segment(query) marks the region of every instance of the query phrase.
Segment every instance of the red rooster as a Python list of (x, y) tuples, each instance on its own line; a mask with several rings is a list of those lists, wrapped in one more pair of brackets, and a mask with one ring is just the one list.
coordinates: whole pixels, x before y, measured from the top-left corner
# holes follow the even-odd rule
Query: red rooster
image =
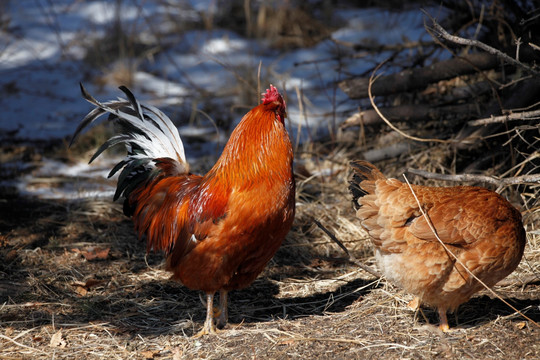
[(83, 120), (75, 131), (72, 143), (83, 129), (106, 113), (119, 127), (118, 133), (105, 142), (95, 153), (90, 162), (111, 146), (121, 143), (126, 144), (127, 156), (111, 170), (109, 177), (121, 170), (114, 199), (124, 196), (124, 214), (133, 217), (135, 228), (140, 237), (146, 236), (148, 250), (163, 250), (167, 257), (167, 269), (188, 288), (205, 291), (207, 311), (205, 323), (199, 335), (215, 333), (213, 302), (215, 292), (220, 291), (220, 301), (217, 324), (221, 329), (227, 322), (227, 293), (231, 290), (244, 288), (252, 283), (275, 253), (291, 227), (295, 212), (295, 181), (293, 175), (293, 151), (284, 123), (287, 104), (273, 85), (263, 94), (262, 103), (246, 114), (233, 132), (220, 157), (205, 176), (191, 174), (177, 129), (167, 117), (155, 107), (139, 103), (126, 87), (119, 87), (129, 98), (102, 103), (93, 98), (81, 85), (81, 90), (85, 99), (96, 106)]

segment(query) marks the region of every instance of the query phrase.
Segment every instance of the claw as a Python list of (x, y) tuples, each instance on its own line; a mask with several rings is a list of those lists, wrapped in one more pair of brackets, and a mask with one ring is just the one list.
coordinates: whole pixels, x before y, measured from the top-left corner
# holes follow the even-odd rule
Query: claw
[(439, 307), (438, 310), (438, 312), (440, 320), (439, 328), (442, 332), (446, 333), (450, 331), (449, 328), (448, 322), (447, 320), (446, 309), (444, 308)]
[[(213, 304), (214, 293), (206, 293), (206, 300), (201, 292), (199, 294), (200, 300), (207, 309), (206, 318), (203, 327), (194, 337), (199, 337), (210, 334), (214, 334), (218, 332), (218, 329), (222, 329), (227, 324), (228, 316), (227, 291), (223, 290), (220, 290), (220, 302), (219, 307), (215, 307)], [(217, 328), (214, 323), (214, 319), (217, 319)]]

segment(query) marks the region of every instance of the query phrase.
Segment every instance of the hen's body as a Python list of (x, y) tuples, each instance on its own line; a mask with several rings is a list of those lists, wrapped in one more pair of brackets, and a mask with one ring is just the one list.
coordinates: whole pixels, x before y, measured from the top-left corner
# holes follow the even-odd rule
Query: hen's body
[(207, 295), (207, 317), (201, 334), (214, 332), (212, 306), (214, 293), (220, 290), (220, 308), (219, 325), (224, 326), (227, 320), (227, 292), (251, 284), (280, 246), (294, 219), (295, 205), (295, 185), (292, 169), (293, 155), (291, 143), (284, 125), (285, 102), (272, 85), (263, 98), (263, 103), (251, 110), (234, 130), (219, 159), (205, 176), (191, 175), (183, 150), (183, 146), (176, 129), (169, 119), (155, 108), (139, 104), (127, 89), (123, 88), (130, 101), (115, 101), (103, 104), (98, 102), (83, 90), (85, 97), (97, 107), (81, 123), (74, 136), (101, 115), (108, 112), (121, 128), (118, 134), (103, 145), (93, 158), (115, 143), (125, 143), (128, 150), (128, 156), (112, 170), (111, 174), (122, 168), (115, 197), (125, 196), (124, 212), (132, 217), (137, 231), (141, 237), (146, 237), (148, 250), (164, 250), (167, 255), (167, 269), (188, 288), (204, 291)]
[[(437, 307), (441, 320), (441, 329), (448, 330), (446, 311), (455, 309), (483, 287), (461, 264), (488, 286), (492, 286), (512, 272), (518, 265), (523, 254), (525, 242), (525, 233), (519, 211), (498, 194), (483, 188), (468, 186), (444, 187), (410, 186), (417, 198), (417, 202), (409, 186), (395, 179), (388, 179), (370, 163), (362, 161), (351, 162), (354, 172), (350, 188), (361, 224), (371, 237), (376, 250), (376, 259), (382, 271), (388, 279), (419, 298), (421, 302)], [(429, 218), (439, 238), (459, 261), (447, 252), (437, 239), (419, 208), (418, 201)]]

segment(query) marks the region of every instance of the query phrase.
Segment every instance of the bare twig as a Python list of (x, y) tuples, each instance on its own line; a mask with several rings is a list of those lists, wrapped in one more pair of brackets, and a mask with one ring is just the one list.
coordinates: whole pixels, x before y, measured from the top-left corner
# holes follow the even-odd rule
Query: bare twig
[(351, 256), (348, 250), (343, 244), (340, 240), (338, 240), (336, 236), (320, 223), (318, 220), (314, 219), (313, 218), (314, 223), (324, 232), (331, 238), (331, 240), (335, 242), (347, 255), (347, 256), (351, 257)]
[(495, 123), (503, 123), (508, 121), (525, 120), (536, 120), (540, 118), (540, 110), (533, 110), (535, 111), (521, 112), (516, 112), (508, 114), (496, 116), (492, 116), (488, 118), (473, 120), (469, 121), (467, 125), (473, 126), (477, 126)]
[(536, 184), (540, 183), (540, 174), (525, 175), (505, 178), (499, 178), (491, 176), (467, 174), (458, 174), (454, 175), (433, 173), (418, 169), (410, 168), (406, 170), (410, 173), (421, 176), (425, 178), (445, 181), (466, 182), (484, 182), (499, 186), (523, 184)]
[(540, 76), (540, 73), (529, 66), (507, 55), (499, 50), (492, 47), (480, 41), (471, 39), (467, 39), (454, 35), (449, 34), (430, 14), (425, 11), (423, 11), (425, 15), (429, 17), (438, 36), (443, 38), (454, 43), (461, 45), (470, 46), (474, 46), (479, 48), (502, 59), (531, 73), (537, 76)]
[[(372, 93), (377, 96), (407, 92), (425, 88), (428, 85), (443, 80), (451, 79), (457, 76), (469, 74), (484, 70), (490, 70), (496, 68), (500, 63), (496, 57), (490, 54), (484, 53), (474, 53), (434, 63), (432, 65), (419, 68), (410, 68), (397, 73), (381, 76), (377, 83), (373, 84)], [(368, 96), (369, 79), (362, 77), (358, 78), (353, 78), (344, 80), (339, 83), (340, 88), (352, 99), (359, 98), (364, 98)]]

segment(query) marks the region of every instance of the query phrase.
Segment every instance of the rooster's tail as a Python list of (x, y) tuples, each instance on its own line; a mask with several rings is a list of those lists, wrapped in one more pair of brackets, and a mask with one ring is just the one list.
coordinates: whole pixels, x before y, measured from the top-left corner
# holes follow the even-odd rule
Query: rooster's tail
[(360, 205), (358, 199), (366, 195), (374, 192), (375, 188), (375, 180), (383, 180), (387, 178), (372, 164), (366, 161), (360, 160), (350, 162), (353, 172), (352, 178), (349, 183), (349, 189), (353, 197), (352, 201), (355, 209), (359, 209)]
[[(106, 113), (110, 114), (108, 119), (118, 125), (118, 129), (115, 135), (102, 144), (92, 157), (90, 162), (97, 158), (102, 152), (115, 145), (123, 143), (128, 151), (126, 157), (115, 166), (109, 173), (109, 178), (121, 169), (114, 198), (116, 200), (122, 195), (128, 198), (129, 194), (143, 184), (159, 175), (169, 175), (184, 174), (189, 172), (189, 166), (186, 160), (183, 144), (177, 129), (168, 117), (155, 107), (139, 103), (131, 92), (124, 86), (120, 87), (129, 100), (120, 99), (102, 103), (91, 96), (81, 84), (81, 91), (84, 98), (89, 102), (96, 106), (82, 121), (77, 128), (72, 139), (70, 146), (83, 130)], [(163, 166), (165, 162), (170, 166)]]

